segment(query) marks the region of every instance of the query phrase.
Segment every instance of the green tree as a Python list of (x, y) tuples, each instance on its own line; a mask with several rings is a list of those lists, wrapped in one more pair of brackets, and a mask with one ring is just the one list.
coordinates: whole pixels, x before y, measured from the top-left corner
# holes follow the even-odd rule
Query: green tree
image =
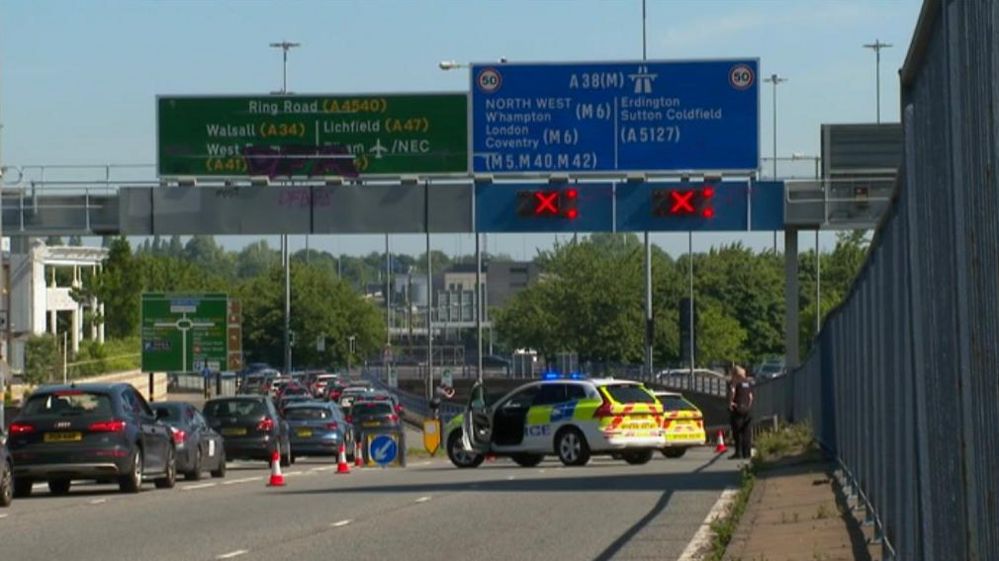
[(50, 334), (33, 335), (26, 341), (24, 379), (28, 384), (36, 385), (52, 381), (61, 368), (61, 357), (56, 337)]
[(138, 333), (140, 297), (143, 288), (142, 271), (136, 264), (137, 260), (132, 254), (130, 244), (124, 236), (112, 240), (101, 273), (92, 277), (90, 286), (84, 285), (84, 289), (77, 294), (77, 299), (88, 298), (90, 294), (96, 295), (99, 300), (105, 304), (105, 324), (108, 336), (114, 338), (122, 338)]
[[(296, 346), (293, 350), (293, 363), (300, 366), (326, 366), (345, 363), (349, 348), (348, 336), (355, 336), (355, 364), (362, 358), (380, 349), (385, 339), (384, 323), (380, 311), (324, 268), (292, 263), (291, 275), (292, 291), (291, 329), (295, 332)], [(250, 349), (248, 358), (283, 365), (283, 272), (275, 267), (266, 274), (250, 279), (241, 286), (238, 293), (243, 304), (243, 328), (245, 348)], [(326, 351), (318, 351), (315, 344), (320, 335), (326, 339)]]
[(194, 235), (184, 247), (183, 257), (188, 261), (203, 271), (209, 271), (216, 275), (231, 279), (235, 277), (234, 272), (234, 263), (229, 254), (220, 246), (216, 242), (213, 236), (205, 235)]
[(257, 276), (265, 273), (272, 268), (280, 267), (281, 261), (281, 257), (279, 252), (270, 248), (266, 240), (262, 240), (255, 243), (250, 244), (240, 251), (236, 258), (236, 274), (240, 279), (245, 279)]

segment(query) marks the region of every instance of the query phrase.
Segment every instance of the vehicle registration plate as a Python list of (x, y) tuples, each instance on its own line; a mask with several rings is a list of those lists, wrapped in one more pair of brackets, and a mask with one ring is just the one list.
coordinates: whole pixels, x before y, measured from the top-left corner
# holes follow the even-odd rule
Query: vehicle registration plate
[(367, 427), (377, 427), (381, 425), (381, 423), (377, 421), (370, 421), (362, 423), (362, 426)]
[(82, 433), (78, 432), (52, 432), (44, 434), (43, 441), (46, 442), (76, 442), (82, 440)]
[(223, 428), (221, 433), (225, 436), (241, 436), (247, 434), (247, 429), (242, 427), (234, 427), (230, 428)]
[(306, 438), (310, 437), (314, 434), (313, 433), (311, 429), (297, 429), (297, 435), (302, 438)]

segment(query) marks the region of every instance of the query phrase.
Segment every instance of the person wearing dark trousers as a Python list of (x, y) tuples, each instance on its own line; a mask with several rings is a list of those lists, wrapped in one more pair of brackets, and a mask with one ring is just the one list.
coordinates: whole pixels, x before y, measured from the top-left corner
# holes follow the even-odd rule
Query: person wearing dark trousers
[(733, 361), (728, 368), (729, 379), (727, 382), (727, 396), (729, 407), (730, 442), (733, 447), (733, 453), (729, 459), (739, 459), (738, 434), (738, 419), (734, 405), (735, 401), (735, 389), (738, 382), (737, 366)]
[(752, 386), (743, 367), (736, 366), (732, 382), (732, 388), (729, 406), (733, 421), (734, 437), (736, 450), (732, 457), (740, 459), (750, 459), (752, 450), (751, 413), (754, 398)]

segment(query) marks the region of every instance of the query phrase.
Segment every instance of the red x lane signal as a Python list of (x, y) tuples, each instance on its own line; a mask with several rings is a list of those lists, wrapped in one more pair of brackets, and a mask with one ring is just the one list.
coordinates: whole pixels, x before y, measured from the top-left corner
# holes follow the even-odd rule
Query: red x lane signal
[(566, 188), (527, 190), (517, 192), (517, 212), (519, 216), (526, 218), (562, 218), (573, 220), (579, 216), (579, 211), (577, 206), (579, 195), (577, 187), (564, 187)]
[(668, 214), (678, 215), (676, 214), (690, 214), (694, 213), (694, 208), (692, 203), (692, 199), (694, 195), (694, 191), (670, 191), (671, 206)]
[(715, 188), (711, 185), (704, 185), (700, 187), (659, 189), (653, 189), (651, 205), (653, 217), (698, 217), (710, 219), (716, 215), (713, 206), (713, 201), (715, 194)]
[(534, 193), (535, 199), (535, 204), (534, 213), (539, 216), (546, 215), (559, 215), (558, 202), (559, 193), (555, 191), (547, 192), (540, 191)]

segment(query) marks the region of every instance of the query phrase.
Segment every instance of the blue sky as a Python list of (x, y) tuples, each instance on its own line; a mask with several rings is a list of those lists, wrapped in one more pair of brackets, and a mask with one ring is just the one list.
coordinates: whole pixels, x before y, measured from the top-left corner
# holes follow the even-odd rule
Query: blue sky
[[(158, 94), (260, 93), (280, 89), (281, 55), (267, 44), (285, 39), (303, 44), (289, 55), (289, 90), (302, 93), (417, 91), (464, 91), (467, 87), (467, 71), (440, 72), (438, 60), (489, 61), (504, 57), (512, 61), (622, 60), (641, 58), (641, 0), (507, 1), (227, 1), (0, 0), (0, 156), (4, 165), (154, 163), (155, 140), (154, 97)], [(895, 46), (882, 52), (882, 121), (898, 121), (898, 72), (905, 55), (921, 4), (915, 0), (875, 1), (748, 0), (648, 1), (647, 20), (649, 59), (759, 57), (763, 76), (776, 72), (790, 79), (778, 87), (778, 155), (818, 154), (821, 123), (870, 122), (875, 118), (874, 53), (860, 46), (878, 38)], [(355, 253), (380, 249), (380, 237), (311, 238), (312, 247)], [(551, 236), (510, 236), (491, 237), (490, 246), (521, 256), (551, 242)], [(761, 93), (762, 155), (771, 156), (771, 88), (766, 84)], [(471, 250), (472, 236), (442, 236), (433, 245), (450, 252)], [(656, 234), (653, 239), (672, 253), (687, 250), (685, 234)], [(420, 236), (396, 236), (392, 247), (407, 251), (422, 251)], [(700, 235), (695, 237), (695, 249), (734, 239), (731, 235)], [(770, 234), (739, 236), (755, 248), (773, 244)], [(781, 168), (781, 175), (808, 175), (810, 162)], [(227, 245), (241, 245), (253, 239), (226, 240)], [(74, 171), (80, 179), (97, 173)]]

